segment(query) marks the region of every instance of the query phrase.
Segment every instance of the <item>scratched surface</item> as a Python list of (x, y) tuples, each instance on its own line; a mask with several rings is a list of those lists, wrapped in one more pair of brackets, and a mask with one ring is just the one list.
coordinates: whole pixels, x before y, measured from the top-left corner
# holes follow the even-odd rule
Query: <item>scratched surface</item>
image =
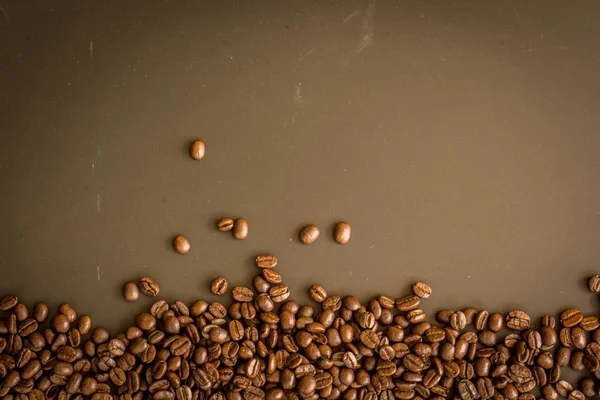
[[(319, 281), (333, 294), (355, 293), (362, 299), (381, 293), (399, 297), (416, 278), (432, 284), (434, 293), (423, 309), (472, 305), (498, 311), (520, 306), (535, 316), (577, 305), (587, 312), (598, 309), (598, 300), (584, 289), (582, 278), (600, 270), (600, 2), (328, 1), (76, 1), (0, 1), (0, 271), (0, 293), (17, 293), (26, 301), (67, 302), (109, 328), (124, 327), (150, 300), (125, 305), (119, 294), (122, 282), (148, 274), (159, 282), (163, 299), (210, 299), (207, 282), (222, 274), (232, 285), (250, 282), (253, 255), (269, 251), (279, 256), (279, 269), (298, 300), (306, 300), (306, 286)], [(250, 223), (250, 238), (240, 242), (213, 229), (216, 218), (244, 216)], [(304, 247), (297, 241), (297, 229), (305, 223), (319, 224), (324, 234), (316, 244)], [(353, 237), (346, 247), (331, 241), (332, 224), (342, 219), (352, 223)], [(186, 234), (193, 247), (187, 256), (176, 255), (169, 246), (173, 234)], [(207, 144), (206, 158), (199, 163), (187, 156), (187, 144), (198, 137)]]

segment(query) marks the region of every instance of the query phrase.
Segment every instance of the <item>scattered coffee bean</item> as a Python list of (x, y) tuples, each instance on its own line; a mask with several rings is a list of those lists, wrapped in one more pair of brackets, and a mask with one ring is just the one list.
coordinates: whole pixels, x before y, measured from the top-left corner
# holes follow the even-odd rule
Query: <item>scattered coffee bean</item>
[(228, 283), (226, 279), (222, 277), (219, 277), (214, 280), (211, 285), (211, 290), (214, 294), (218, 295), (222, 295), (226, 293), (228, 287)]
[(320, 303), (324, 301), (327, 297), (327, 294), (325, 290), (322, 286), (318, 285), (314, 285), (310, 287), (309, 292), (310, 297), (316, 302)]
[(138, 300), (140, 295), (138, 287), (136, 283), (132, 281), (131, 281), (124, 283), (123, 290), (123, 296), (126, 301), (130, 302), (134, 302)]
[(234, 228), (234, 223), (233, 219), (227, 217), (220, 219), (217, 223), (217, 229), (222, 232), (230, 231)]
[(140, 280), (139, 287), (140, 291), (145, 295), (149, 297), (153, 297), (157, 296), (160, 290), (158, 285), (152, 278), (148, 277), (142, 277)]
[(240, 219), (235, 220), (232, 230), (233, 235), (235, 239), (242, 240), (247, 238), (248, 234), (248, 224), (246, 220), (242, 218), (238, 218)]
[(299, 236), (300, 241), (305, 244), (311, 244), (315, 242), (319, 237), (320, 236), (320, 232), (317, 226), (312, 224), (310, 224), (301, 229)]
[(191, 248), (190, 241), (189, 243), (188, 239), (181, 235), (177, 235), (173, 240), (173, 247), (176, 252), (180, 254), (185, 254), (189, 252)]
[(255, 263), (257, 267), (265, 269), (270, 269), (274, 268), (277, 264), (277, 258), (273, 255), (266, 254), (264, 255), (260, 255), (255, 258)]
[(342, 244), (346, 244), (349, 242), (351, 234), (351, 228), (349, 224), (345, 222), (340, 222), (336, 224), (334, 231), (334, 238), (337, 243)]
[(205, 152), (205, 145), (203, 141), (199, 140), (196, 140), (191, 143), (190, 148), (190, 154), (192, 158), (196, 160), (200, 160), (204, 158)]
[(431, 294), (431, 287), (425, 283), (423, 282), (418, 282), (414, 284), (412, 289), (413, 289), (414, 294), (421, 298), (428, 298)]
[(600, 292), (600, 275), (594, 275), (590, 277), (588, 281), (588, 285), (590, 290), (597, 293)]

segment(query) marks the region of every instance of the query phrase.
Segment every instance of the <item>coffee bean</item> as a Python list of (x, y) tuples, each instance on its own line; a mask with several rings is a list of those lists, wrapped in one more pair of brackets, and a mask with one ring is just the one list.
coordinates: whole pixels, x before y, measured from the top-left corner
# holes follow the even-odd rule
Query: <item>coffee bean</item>
[(580, 324), (581, 328), (585, 330), (586, 331), (593, 331), (599, 328), (600, 328), (600, 322), (597, 316), (586, 316), (581, 320)]
[(340, 222), (336, 224), (334, 231), (334, 239), (337, 243), (342, 244), (346, 244), (349, 242), (351, 234), (351, 228), (349, 224), (345, 222)]
[(428, 298), (431, 294), (431, 287), (427, 284), (423, 282), (418, 282), (413, 285), (412, 289), (414, 294), (421, 298)]
[(242, 240), (247, 238), (248, 234), (248, 224), (246, 220), (242, 218), (238, 218), (240, 219), (235, 220), (232, 230), (233, 235), (235, 239)]
[(257, 267), (265, 269), (270, 269), (274, 268), (277, 264), (277, 258), (273, 255), (267, 254), (263, 254), (265, 255), (260, 255), (255, 258), (255, 263)]
[(309, 290), (309, 294), (312, 300), (319, 303), (323, 302), (327, 297), (327, 293), (324, 288), (320, 285), (312, 285)]
[(217, 222), (217, 229), (222, 232), (226, 232), (232, 230), (234, 226), (234, 220), (230, 218), (226, 217), (221, 219)]
[(599, 293), (600, 291), (600, 275), (594, 275), (589, 278), (588, 283), (589, 289), (593, 292)]
[(502, 330), (503, 329), (504, 321), (502, 314), (498, 313), (490, 313), (487, 321), (488, 329), (494, 332), (498, 332)]
[(157, 296), (160, 290), (159, 286), (158, 285), (152, 278), (146, 276), (141, 278), (140, 279), (139, 287), (141, 292), (145, 295), (149, 297), (153, 297)]
[(13, 295), (8, 295), (1, 298), (0, 299), (0, 310), (2, 311), (6, 311), (10, 310), (15, 307), (18, 303), (18, 297)]
[(222, 295), (226, 293), (228, 287), (228, 283), (226, 279), (222, 277), (218, 277), (212, 282), (211, 286), (211, 290), (214, 294), (218, 295)]
[(317, 226), (315, 225), (310, 224), (301, 229), (299, 236), (300, 241), (305, 244), (311, 244), (315, 242), (319, 237), (320, 236), (320, 232)]
[(138, 300), (140, 295), (139, 290), (136, 283), (132, 281), (131, 281), (124, 283), (123, 290), (123, 296), (126, 301), (130, 302), (134, 302)]
[(569, 309), (560, 314), (560, 321), (563, 326), (568, 328), (573, 327), (579, 324), (583, 318), (581, 311), (574, 309)]
[(420, 302), (419, 298), (415, 295), (407, 295), (396, 300), (395, 305), (398, 310), (405, 312), (415, 309), (419, 306)]
[(189, 242), (187, 238), (181, 235), (178, 235), (174, 237), (173, 242), (173, 247), (176, 252), (180, 254), (185, 254), (189, 252), (191, 248), (190, 242)]
[(453, 329), (457, 330), (461, 330), (465, 328), (467, 323), (466, 317), (464, 313), (461, 311), (457, 311), (450, 316), (450, 324)]
[(266, 293), (270, 289), (271, 285), (265, 280), (263, 276), (259, 275), (256, 275), (253, 279), (252, 283), (255, 290), (260, 293)]
[(286, 284), (281, 284), (273, 286), (269, 290), (269, 295), (274, 302), (279, 303), (285, 301), (289, 296), (290, 295), (288, 285)]
[(273, 269), (262, 269), (262, 274), (264, 278), (268, 283), (273, 284), (280, 284), (283, 280), (282, 276), (278, 272)]
[(190, 154), (192, 158), (196, 160), (200, 160), (204, 158), (205, 154), (205, 145), (203, 141), (201, 140), (194, 140), (190, 145)]
[(243, 302), (248, 302), (252, 301), (253, 297), (254, 294), (253, 294), (252, 290), (244, 286), (237, 286), (232, 289), (232, 296), (236, 301)]
[(529, 315), (522, 311), (518, 310), (513, 310), (508, 313), (506, 317), (506, 326), (511, 329), (516, 330), (525, 330), (529, 328), (530, 320)]

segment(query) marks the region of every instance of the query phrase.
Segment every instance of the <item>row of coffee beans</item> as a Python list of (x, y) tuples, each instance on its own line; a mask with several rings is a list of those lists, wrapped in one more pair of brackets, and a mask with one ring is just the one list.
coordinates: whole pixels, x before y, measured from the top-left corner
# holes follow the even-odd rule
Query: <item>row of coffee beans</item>
[[(232, 300), (226, 304), (201, 300), (192, 303), (156, 301), (147, 312), (138, 315), (125, 331), (112, 336), (102, 327), (92, 328), (91, 317), (78, 315), (71, 305), (63, 304), (52, 318), (47, 306), (39, 302), (30, 310), (13, 295), (0, 298), (0, 309), (6, 313), (0, 320), (0, 399), (80, 399), (107, 400), (150, 399), (267, 400), (329, 399), (362, 400), (484, 399), (535, 400), (537, 395), (549, 400), (565, 397), (574, 400), (600, 396), (600, 324), (596, 316), (583, 314), (577, 309), (566, 309), (557, 321), (553, 316), (544, 316), (538, 326), (524, 310), (514, 310), (504, 315), (483, 309), (441, 310), (429, 319), (420, 307), (422, 300), (431, 295), (431, 287), (422, 281), (414, 284), (412, 293), (397, 298), (381, 295), (363, 304), (356, 296), (331, 295), (322, 285), (312, 285), (308, 293), (316, 305), (301, 305), (289, 299), (289, 288), (276, 268), (277, 257), (265, 253), (254, 260), (259, 270), (250, 287), (238, 286), (231, 289)], [(158, 286), (153, 280), (143, 279), (134, 287), (148, 295), (158, 295)], [(229, 289), (225, 278), (217, 278), (210, 287), (213, 292), (222, 295)], [(576, 383), (564, 378), (567, 369), (581, 373)], [(589, 287), (596, 291), (596, 281), (591, 278)]]

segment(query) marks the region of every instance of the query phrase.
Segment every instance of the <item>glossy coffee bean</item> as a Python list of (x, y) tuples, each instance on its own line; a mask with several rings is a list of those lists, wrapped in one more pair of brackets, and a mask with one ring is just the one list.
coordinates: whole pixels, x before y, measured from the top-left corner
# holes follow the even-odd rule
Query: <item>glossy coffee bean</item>
[(308, 225), (301, 229), (299, 236), (300, 241), (305, 244), (311, 244), (315, 242), (319, 237), (320, 236), (320, 232), (317, 226), (310, 224), (312, 225)]
[(173, 240), (173, 247), (176, 252), (180, 254), (186, 254), (190, 251), (191, 247), (189, 240), (185, 237), (181, 235), (177, 235)]
[(334, 239), (337, 243), (342, 244), (346, 244), (349, 242), (351, 235), (351, 229), (350, 225), (346, 222), (341, 222), (337, 223), (334, 229)]
[(124, 284), (122, 289), (123, 293), (123, 297), (126, 301), (130, 302), (134, 302), (138, 300), (140, 296), (140, 292), (136, 283), (132, 281), (129, 281)]
[(236, 220), (235, 221), (232, 230), (233, 235), (235, 239), (242, 240), (247, 238), (248, 234), (248, 223), (245, 219), (241, 218), (240, 218)]
[(226, 293), (228, 287), (228, 283), (226, 279), (222, 277), (217, 277), (211, 284), (211, 290), (214, 294), (218, 295), (222, 295)]
[(233, 229), (234, 223), (233, 219), (226, 217), (217, 221), (217, 229), (222, 232), (225, 232), (230, 231)]

